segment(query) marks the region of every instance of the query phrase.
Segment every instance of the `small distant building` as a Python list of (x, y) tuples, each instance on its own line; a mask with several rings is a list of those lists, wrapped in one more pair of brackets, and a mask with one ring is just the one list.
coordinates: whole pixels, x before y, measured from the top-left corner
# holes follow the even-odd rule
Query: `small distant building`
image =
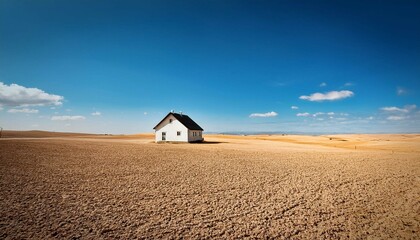
[(187, 115), (180, 113), (169, 112), (153, 129), (155, 130), (155, 141), (158, 142), (202, 142), (204, 139), (202, 135), (203, 129)]

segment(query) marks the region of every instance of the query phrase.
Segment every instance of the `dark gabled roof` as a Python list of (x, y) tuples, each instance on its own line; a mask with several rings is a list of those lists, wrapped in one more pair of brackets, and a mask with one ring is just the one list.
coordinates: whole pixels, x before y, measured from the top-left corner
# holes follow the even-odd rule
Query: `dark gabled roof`
[(190, 130), (199, 130), (203, 131), (203, 129), (187, 115), (183, 114), (174, 113), (170, 112), (152, 129), (156, 129), (158, 125), (159, 125), (170, 115), (172, 115), (180, 122), (186, 127)]

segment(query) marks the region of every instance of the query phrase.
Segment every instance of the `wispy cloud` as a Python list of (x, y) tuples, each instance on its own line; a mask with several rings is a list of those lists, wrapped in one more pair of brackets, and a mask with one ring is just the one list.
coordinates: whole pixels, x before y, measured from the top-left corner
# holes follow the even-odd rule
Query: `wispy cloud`
[(408, 112), (408, 110), (406, 109), (395, 107), (384, 107), (380, 109), (387, 112)]
[(297, 115), (295, 116), (302, 117), (307, 117), (311, 115), (310, 113), (306, 112), (302, 113), (295, 114)]
[(261, 113), (253, 113), (249, 115), (250, 118), (261, 117), (274, 117), (278, 115), (276, 112), (272, 111), (273, 112)]
[(325, 112), (318, 112), (314, 114), (313, 113), (313, 117), (316, 117), (321, 115), (325, 115), (332, 116), (336, 114), (333, 112), (323, 113)]
[(77, 116), (55, 116), (51, 117), (51, 120), (56, 121), (69, 121), (78, 120), (82, 120), (87, 119), (83, 116), (79, 116), (75, 115)]
[(353, 83), (349, 82), (348, 82), (344, 84), (345, 87), (349, 87), (355, 85)]
[(300, 108), (297, 106), (291, 106), (292, 111), (293, 110), (296, 110)]
[(320, 115), (324, 115), (324, 113), (322, 112), (318, 112), (312, 115), (314, 116), (312, 117), (316, 117)]
[[(317, 119), (318, 118), (322, 116), (326, 116), (328, 120), (329, 119), (334, 119), (334, 118), (335, 115), (348, 116), (348, 114), (347, 113), (343, 113), (327, 112), (317, 112), (312, 114), (307, 112), (303, 112), (305, 113), (300, 113), (296, 114), (296, 116), (301, 117), (309, 117)], [(323, 121), (326, 118), (322, 118)], [(335, 119), (339, 119), (340, 118), (335, 118)]]
[(12, 108), (14, 109), (10, 109), (6, 112), (13, 113), (27, 113), (34, 114), (40, 112), (36, 109), (23, 108), (21, 109), (16, 109)]
[(396, 92), (398, 96), (406, 95), (407, 94), (407, 90), (405, 88), (401, 87), (397, 87), (397, 88)]
[(325, 93), (314, 93), (308, 96), (305, 96), (305, 95), (298, 97), (303, 100), (314, 101), (332, 101), (347, 98), (352, 96), (355, 94), (351, 91), (345, 90), (341, 91), (332, 91)]
[(405, 116), (390, 116), (386, 118), (389, 120), (395, 121), (407, 119), (409, 117)]
[(272, 82), (272, 85), (276, 87), (283, 87), (288, 85), (289, 83), (288, 82), (284, 82), (276, 81), (277, 82)]
[(328, 85), (324, 82), (323, 82), (318, 86), (323, 87), (327, 86)]
[(393, 121), (398, 121), (408, 119), (411, 117), (415, 116), (416, 112), (414, 111), (417, 107), (417, 106), (413, 104), (414, 105), (407, 105), (402, 108), (394, 106), (388, 107), (384, 107), (380, 109), (384, 112), (384, 113), (390, 115), (385, 119)]
[(13, 84), (7, 85), (0, 81), (0, 105), (7, 106), (14, 106), (12, 107), (21, 106), (34, 106), (57, 105), (61, 105), (64, 97), (57, 95), (47, 93), (37, 88), (28, 88), (17, 84)]
[(97, 111), (93, 112), (90, 114), (93, 116), (101, 116), (101, 112)]
[(404, 108), (399, 108), (394, 106), (388, 107), (384, 107), (380, 109), (386, 112), (394, 113), (396, 112), (407, 113), (415, 109), (416, 109), (417, 106), (415, 105), (408, 105), (404, 106)]

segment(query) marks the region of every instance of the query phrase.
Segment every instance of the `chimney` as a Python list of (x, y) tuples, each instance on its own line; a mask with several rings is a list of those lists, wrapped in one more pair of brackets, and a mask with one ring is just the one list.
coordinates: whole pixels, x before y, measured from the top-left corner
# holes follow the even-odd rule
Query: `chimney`
[(182, 117), (182, 111), (179, 112)]

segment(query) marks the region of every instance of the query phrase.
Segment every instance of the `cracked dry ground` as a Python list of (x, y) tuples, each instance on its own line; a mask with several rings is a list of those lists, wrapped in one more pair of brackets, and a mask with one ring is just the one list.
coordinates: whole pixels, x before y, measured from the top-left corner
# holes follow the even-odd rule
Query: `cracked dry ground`
[(420, 159), (418, 154), (346, 151), (263, 151), (252, 145), (247, 151), (228, 144), (140, 144), (119, 142), (43, 139), (39, 140), (0, 140), (0, 239), (89, 238), (113, 239), (118, 238), (238, 238), (323, 239), (339, 238), (362, 239), (369, 238), (420, 239)]

